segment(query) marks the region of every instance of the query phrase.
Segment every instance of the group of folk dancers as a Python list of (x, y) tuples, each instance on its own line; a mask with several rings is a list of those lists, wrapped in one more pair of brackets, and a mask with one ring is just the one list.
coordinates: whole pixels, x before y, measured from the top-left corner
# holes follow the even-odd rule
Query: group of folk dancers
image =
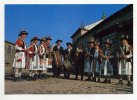
[[(48, 68), (52, 68), (53, 73), (53, 77), (58, 78), (60, 78), (60, 74), (63, 70), (64, 74), (64, 78), (66, 79), (70, 79), (70, 75), (72, 72), (75, 73), (75, 80), (78, 80), (78, 75), (80, 74), (81, 76), (81, 80), (83, 80), (83, 77), (85, 73), (86, 73), (88, 77), (84, 80), (86, 81), (90, 81), (111, 84), (111, 80), (113, 73), (113, 69), (115, 68), (114, 63), (114, 59), (116, 56), (118, 63), (118, 69), (119, 81), (116, 85), (123, 85), (123, 79), (125, 75), (126, 77), (128, 87), (129, 86), (131, 86), (132, 65), (132, 60), (133, 56), (132, 47), (129, 43), (128, 36), (125, 34), (122, 35), (120, 40), (122, 44), (117, 48), (120, 48), (116, 51), (113, 51), (112, 46), (113, 45), (111, 40), (107, 39), (103, 44), (104, 50), (101, 49), (100, 44), (98, 40), (92, 37), (87, 43), (87, 48), (83, 48), (83, 46), (80, 42), (75, 50), (73, 47), (71, 43), (70, 42), (66, 43), (67, 47), (64, 51), (63, 47), (61, 45), (62, 40), (58, 40), (56, 41), (56, 45), (51, 46), (50, 43), (52, 39), (50, 38), (52, 37), (47, 37), (40, 39), (37, 37), (32, 38), (30, 42), (30, 46), (26, 48), (25, 38), (27, 37), (28, 33), (27, 31), (23, 30), (24, 31), (20, 31), (18, 39), (16, 40), (15, 47), (16, 51), (14, 60), (13, 64), (14, 72), (14, 80), (17, 81), (21, 81), (22, 79), (22, 69), (24, 69), (25, 68), (29, 70), (29, 76), (28, 80), (36, 80), (39, 78), (43, 79), (48, 77), (47, 76), (47, 72)], [(105, 77), (104, 81), (100, 81), (102, 76)], [(38, 46), (38, 41), (40, 41), (40, 43)]]

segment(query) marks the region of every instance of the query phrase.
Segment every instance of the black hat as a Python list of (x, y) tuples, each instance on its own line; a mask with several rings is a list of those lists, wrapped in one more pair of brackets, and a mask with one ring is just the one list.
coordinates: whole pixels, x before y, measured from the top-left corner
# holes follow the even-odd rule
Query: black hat
[(52, 40), (52, 38), (50, 37), (46, 37), (46, 40)]
[(58, 40), (54, 43), (62, 42), (62, 40)]
[(128, 42), (128, 35), (124, 34), (123, 33), (120, 39), (121, 40), (127, 40)]
[(92, 37), (91, 37), (88, 42), (89, 43), (94, 43), (95, 41), (96, 40)]
[(108, 39), (103, 43), (107, 44), (112, 45), (112, 41)]
[(45, 38), (41, 38), (40, 41), (42, 41), (46, 42), (46, 39)]
[(18, 36), (22, 36), (20, 35), (24, 34), (28, 35), (28, 32), (24, 30), (21, 30)]
[(31, 40), (31, 42), (35, 40), (41, 40), (37, 37), (33, 37)]
[(68, 42), (66, 44), (67, 46), (70, 45), (72, 46), (72, 43)]

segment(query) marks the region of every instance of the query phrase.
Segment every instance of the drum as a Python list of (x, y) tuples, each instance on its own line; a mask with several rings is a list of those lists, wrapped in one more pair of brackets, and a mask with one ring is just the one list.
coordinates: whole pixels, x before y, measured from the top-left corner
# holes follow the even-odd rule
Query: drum
[(58, 67), (62, 67), (63, 65), (62, 58), (61, 54), (57, 51), (55, 52), (54, 53), (54, 57), (56, 66)]
[(64, 64), (65, 68), (69, 71), (72, 69), (72, 65), (68, 59), (66, 60), (64, 60)]

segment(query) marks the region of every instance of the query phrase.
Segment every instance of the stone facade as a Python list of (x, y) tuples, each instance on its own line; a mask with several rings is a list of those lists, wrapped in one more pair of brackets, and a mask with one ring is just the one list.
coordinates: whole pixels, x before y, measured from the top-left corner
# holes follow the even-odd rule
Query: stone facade
[(5, 41), (5, 75), (11, 74), (12, 72), (12, 66), (15, 54), (15, 44), (8, 41)]

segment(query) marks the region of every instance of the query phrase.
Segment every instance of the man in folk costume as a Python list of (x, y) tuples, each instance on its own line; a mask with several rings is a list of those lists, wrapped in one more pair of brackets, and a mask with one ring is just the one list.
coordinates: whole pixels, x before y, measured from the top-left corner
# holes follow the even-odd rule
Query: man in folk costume
[(29, 72), (29, 80), (36, 80), (38, 76), (37, 72), (39, 69), (39, 64), (40, 66), (38, 51), (38, 45), (37, 47), (38, 40), (41, 40), (37, 38), (39, 37), (35, 37), (31, 39), (31, 44), (29, 48), (28, 47), (28, 51), (30, 59)]
[(113, 66), (114, 56), (111, 46), (112, 46), (112, 42), (108, 39), (104, 42), (105, 44), (104, 56), (103, 54), (102, 57), (103, 60), (101, 64), (101, 74), (105, 76), (105, 80), (101, 83), (107, 83), (111, 84), (111, 77), (113, 74)]
[[(57, 63), (58, 63), (57, 59), (58, 58), (54, 57), (53, 62), (53, 77), (61, 78), (60, 77), (60, 73), (62, 69), (62, 66), (59, 65), (59, 67)], [(59, 62), (62, 63), (63, 61), (63, 56), (64, 52), (62, 51), (64, 51), (62, 46), (61, 45), (62, 40), (58, 40), (54, 43), (58, 44), (53, 47), (53, 52), (59, 52), (59, 54), (61, 57), (60, 61)]]
[(45, 78), (44, 77), (45, 63), (45, 56), (44, 58), (45, 54), (45, 47), (44, 47), (46, 40), (47, 39), (43, 38), (40, 40), (40, 45), (38, 46), (39, 58), (40, 62), (39, 71), (38, 70), (39, 74), (39, 78), (41, 79)]
[(45, 69), (43, 74), (44, 76), (42, 77), (47, 78), (48, 78), (47, 74), (48, 68), (52, 68), (52, 55), (53, 57), (52, 52), (52, 48), (50, 43), (51, 43), (52, 38), (48, 36), (49, 37), (44, 37), (46, 38), (45, 47)]
[(88, 74), (88, 79), (87, 77), (86, 81), (91, 81), (91, 76), (93, 79), (94, 74), (93, 73), (93, 69), (92, 71), (93, 67), (93, 61), (94, 49), (94, 45), (95, 39), (92, 37), (88, 42), (88, 48), (86, 48), (85, 53), (85, 65), (84, 72)]
[(83, 80), (84, 72), (84, 52), (83, 45), (80, 43), (77, 48), (75, 55), (76, 57), (75, 56), (76, 67), (75, 65), (76, 70), (74, 71), (76, 71), (76, 75), (75, 80), (78, 80), (78, 76), (80, 72), (81, 78), (81, 80)]
[[(64, 61), (65, 61), (69, 60), (68, 61), (66, 66), (64, 66), (64, 77), (65, 79), (69, 79), (70, 77), (70, 73), (72, 69), (72, 65), (74, 54), (74, 52), (72, 48), (72, 44), (69, 42), (65, 44), (67, 45), (67, 49), (64, 50)], [(67, 64), (70, 63), (69, 65)]]
[(131, 86), (131, 82), (132, 68), (132, 63), (133, 51), (131, 50), (133, 50), (131, 45), (127, 42), (130, 42), (128, 40), (128, 36), (125, 34), (123, 34), (121, 38), (122, 45), (120, 46), (118, 54), (119, 61), (118, 64), (118, 73), (120, 77), (118, 84), (119, 85), (123, 85), (123, 76), (125, 76), (126, 74), (127, 78), (127, 85), (130, 86)]
[(15, 75), (14, 79), (15, 81), (19, 81), (23, 79), (21, 77), (22, 73), (22, 69), (25, 68), (25, 57), (26, 59), (25, 54), (26, 50), (27, 52), (26, 45), (25, 41), (24, 41), (26, 37), (28, 34), (28, 32), (24, 30), (19, 32), (21, 33), (17, 36), (19, 36), (17, 40), (16, 39), (15, 48), (16, 52), (14, 61), (13, 66), (15, 69)]
[(93, 78), (93, 81), (96, 82), (96, 76), (97, 78), (98, 76), (98, 81), (97, 82), (100, 82), (100, 68), (101, 60), (103, 53), (100, 47), (100, 45), (98, 41), (96, 41), (95, 44), (94, 56), (92, 57), (94, 57), (93, 60), (93, 71), (95, 74)]

